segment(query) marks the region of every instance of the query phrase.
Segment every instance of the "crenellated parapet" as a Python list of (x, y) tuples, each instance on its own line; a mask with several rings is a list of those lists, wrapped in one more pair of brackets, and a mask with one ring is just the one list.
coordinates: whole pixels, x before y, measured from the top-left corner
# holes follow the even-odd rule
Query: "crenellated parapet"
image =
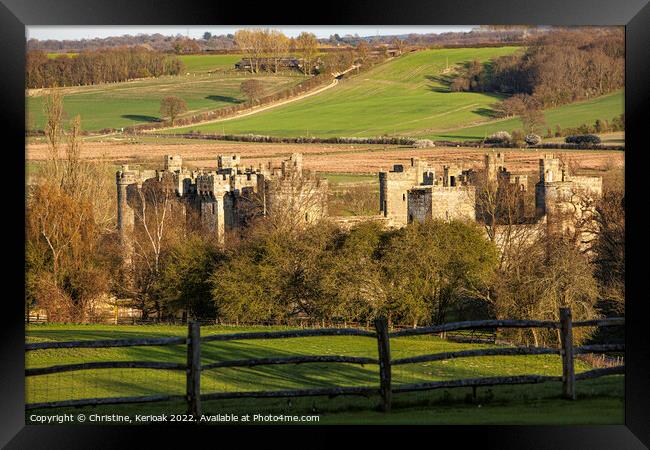
[(192, 171), (184, 167), (181, 155), (165, 155), (163, 170), (133, 170), (126, 166), (116, 173), (118, 213), (118, 229), (121, 236), (125, 236), (134, 228), (134, 213), (129, 200), (145, 184), (156, 183), (157, 187), (175, 195), (177, 200), (184, 205), (182, 211), (194, 210), (196, 214), (186, 215), (187, 219), (199, 221), (203, 227), (213, 233), (220, 243), (224, 242), (226, 232), (240, 228), (255, 214), (267, 215), (285, 205), (305, 205), (296, 214), (300, 217), (305, 217), (305, 223), (324, 217), (327, 213), (327, 180), (321, 179), (314, 171), (304, 170), (302, 153), (295, 153), (276, 168), (271, 163), (261, 164), (256, 168), (242, 166), (240, 154), (229, 155), (223, 154), (217, 155), (216, 170), (197, 169)]

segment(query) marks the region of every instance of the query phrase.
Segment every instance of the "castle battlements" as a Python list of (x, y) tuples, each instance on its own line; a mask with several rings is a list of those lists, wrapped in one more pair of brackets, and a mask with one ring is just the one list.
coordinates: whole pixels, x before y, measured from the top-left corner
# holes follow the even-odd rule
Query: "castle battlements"
[[(526, 218), (525, 194), (528, 190), (529, 174), (511, 172), (506, 168), (504, 153), (491, 153), (485, 154), (482, 170), (464, 169), (457, 165), (444, 165), (441, 176), (436, 177), (435, 172), (426, 162), (413, 158), (410, 165), (395, 164), (392, 171), (382, 171), (378, 173), (380, 188), (380, 211), (392, 226), (403, 226), (412, 221), (422, 221), (427, 219), (460, 220), (481, 220), (490, 206), (497, 208), (505, 203), (504, 198), (512, 206), (517, 221), (560, 223), (565, 227), (568, 219), (567, 211), (579, 211), (578, 203), (585, 203), (588, 197), (600, 196), (602, 192), (602, 177), (573, 176), (557, 157), (546, 155), (539, 161), (539, 181), (535, 186), (535, 216)], [(494, 205), (485, 205), (480, 195), (487, 189), (494, 190), (497, 198), (493, 200)], [(563, 213), (563, 219), (558, 218)]]
[(116, 175), (118, 214), (118, 230), (123, 237), (134, 228), (134, 196), (144, 183), (161, 182), (165, 189), (172, 189), (177, 201), (196, 210), (203, 226), (215, 233), (217, 239), (223, 244), (225, 232), (242, 227), (255, 215), (265, 215), (274, 208), (278, 210), (284, 204), (294, 204), (293, 198), (315, 198), (297, 212), (300, 217), (304, 215), (306, 223), (326, 215), (327, 181), (319, 178), (315, 171), (303, 171), (302, 153), (293, 153), (289, 159), (282, 161), (280, 167), (274, 168), (269, 161), (265, 168), (261, 164), (256, 168), (242, 166), (240, 154), (226, 155), (217, 155), (217, 170), (196, 169), (190, 170), (184, 166), (181, 155), (165, 155), (163, 170), (132, 170), (126, 164)]

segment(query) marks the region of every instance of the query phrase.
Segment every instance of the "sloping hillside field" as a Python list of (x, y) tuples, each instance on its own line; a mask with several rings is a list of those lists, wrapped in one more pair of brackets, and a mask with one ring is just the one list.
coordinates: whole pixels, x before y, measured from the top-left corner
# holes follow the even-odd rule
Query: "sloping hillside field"
[[(504, 129), (509, 131), (522, 127), (519, 119), (497, 120), (492, 118), (491, 105), (505, 97), (491, 93), (450, 92), (448, 84), (456, 68), (476, 58), (483, 62), (521, 50), (517, 47), (438, 49), (413, 53), (386, 62), (366, 72), (341, 81), (338, 86), (321, 94), (248, 117), (173, 130), (169, 132), (185, 132), (193, 130), (231, 134), (249, 133), (278, 136), (309, 136), (332, 137), (396, 135), (438, 139), (470, 139), (483, 138), (485, 134)], [(592, 122), (599, 118), (609, 120), (623, 112), (623, 93), (619, 92), (604, 97), (548, 110), (546, 116), (549, 128), (559, 124), (564, 128)]]
[[(305, 78), (298, 73), (288, 76), (253, 75), (246, 73), (213, 74), (208, 72), (224, 66), (222, 59), (211, 57), (199, 57), (185, 61), (188, 72), (182, 75), (143, 79), (126, 82), (63, 88), (64, 106), (67, 116), (71, 118), (78, 114), (81, 115), (83, 128), (91, 132), (107, 128), (118, 128), (160, 120), (160, 102), (163, 97), (171, 96), (181, 97), (187, 103), (188, 113), (212, 110), (242, 102), (246, 99), (240, 89), (241, 82), (254, 77), (259, 79), (266, 85), (266, 93), (270, 94), (299, 83)], [(42, 129), (44, 124), (43, 103), (42, 92), (31, 92), (27, 99), (28, 120), (32, 122), (30, 128)], [(232, 59), (232, 55), (223, 55)]]

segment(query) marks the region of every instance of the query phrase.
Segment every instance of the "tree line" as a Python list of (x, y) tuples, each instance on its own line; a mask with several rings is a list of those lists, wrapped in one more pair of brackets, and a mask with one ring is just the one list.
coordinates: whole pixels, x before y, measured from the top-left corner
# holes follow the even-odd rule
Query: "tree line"
[(157, 77), (164, 75), (179, 75), (184, 69), (183, 63), (176, 57), (136, 47), (120, 48), (84, 51), (74, 56), (65, 55), (50, 59), (47, 54), (40, 50), (35, 50), (27, 52), (26, 67), (26, 88), (43, 88), (85, 85), (114, 82), (120, 82), (138, 78)]
[[(222, 34), (215, 34), (207, 30), (200, 38), (192, 38), (179, 34), (172, 36), (159, 33), (115, 36), (100, 38), (74, 40), (36, 39), (29, 39), (27, 43), (28, 50), (41, 50), (49, 52), (75, 52), (115, 47), (146, 45), (157, 51), (175, 51), (175, 47), (179, 44), (185, 46), (187, 41), (191, 41), (202, 51), (218, 50), (231, 51), (236, 49), (235, 37), (232, 33)], [(333, 45), (344, 45), (355, 47), (362, 41), (375, 44), (390, 43), (395, 39), (402, 39), (410, 45), (428, 46), (433, 45), (464, 45), (497, 44), (519, 42), (524, 40), (526, 33), (546, 32), (548, 30), (536, 29), (494, 27), (490, 29), (486, 27), (480, 27), (469, 32), (428, 33), (421, 34), (413, 33), (404, 35), (364, 36), (346, 34), (342, 36), (337, 33), (331, 35), (327, 38), (320, 38), (318, 43)]]
[(523, 109), (547, 108), (599, 96), (624, 87), (624, 31), (617, 27), (606, 28), (582, 30), (568, 29), (542, 35), (529, 43), (525, 51), (497, 58), (489, 63), (483, 64), (478, 61), (472, 61), (462, 68), (461, 73), (450, 80), (450, 90), (455, 91), (495, 92), (512, 95), (510, 99), (503, 102), (496, 109), (500, 116), (505, 117), (518, 114)]

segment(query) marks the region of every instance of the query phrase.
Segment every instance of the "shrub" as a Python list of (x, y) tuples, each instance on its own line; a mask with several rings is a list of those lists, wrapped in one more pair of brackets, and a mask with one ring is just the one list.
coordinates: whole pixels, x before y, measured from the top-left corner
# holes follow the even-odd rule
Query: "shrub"
[(435, 145), (432, 140), (426, 139), (419, 139), (414, 142), (414, 147), (417, 148), (424, 148), (435, 147)]
[(485, 143), (492, 144), (504, 144), (512, 142), (512, 136), (506, 131), (498, 131), (485, 139)]
[(542, 140), (540, 136), (535, 134), (528, 134), (529, 135), (526, 135), (524, 141), (525, 139), (526, 144), (533, 146), (536, 145), (540, 144)]
[(523, 131), (517, 130), (512, 131), (512, 136), (511, 143), (515, 145), (515, 146), (519, 146), (523, 145), (524, 141), (524, 135)]
[(566, 143), (575, 144), (587, 144), (585, 145), (594, 144), (600, 144), (601, 140), (598, 136), (591, 134), (583, 134), (581, 135), (571, 135), (566, 137), (565, 140)]

